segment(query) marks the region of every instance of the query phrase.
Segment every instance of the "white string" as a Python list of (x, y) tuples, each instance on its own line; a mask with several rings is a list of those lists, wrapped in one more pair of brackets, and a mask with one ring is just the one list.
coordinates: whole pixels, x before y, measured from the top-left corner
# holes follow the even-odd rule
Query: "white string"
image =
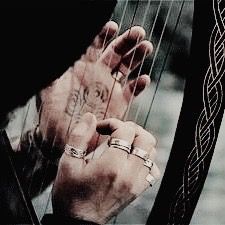
[[(165, 30), (166, 26), (168, 22), (169, 16), (171, 12), (172, 6), (174, 2), (174, 0), (171, 0), (169, 8), (167, 12), (167, 15), (165, 21), (160, 37), (153, 59), (150, 69), (149, 74), (147, 75), (151, 76), (152, 71), (156, 61), (161, 44), (162, 40)], [(144, 101), (142, 101), (142, 102), (138, 104), (138, 108), (135, 115), (135, 121), (136, 123), (139, 114), (141, 110), (144, 105)]]

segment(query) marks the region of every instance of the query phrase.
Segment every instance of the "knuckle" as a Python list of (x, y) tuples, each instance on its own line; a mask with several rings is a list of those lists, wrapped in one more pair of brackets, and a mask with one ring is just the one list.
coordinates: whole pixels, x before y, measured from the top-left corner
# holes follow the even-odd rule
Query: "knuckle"
[(151, 133), (142, 128), (141, 129), (143, 130), (140, 130), (141, 135), (139, 136), (141, 136), (145, 139), (149, 141), (147, 142), (154, 147), (157, 145), (157, 140), (155, 136)]
[(104, 167), (104, 171), (102, 168), (103, 167), (99, 165), (99, 167), (95, 168), (95, 169), (92, 173), (92, 177), (95, 181), (95, 183), (104, 183), (104, 185), (110, 188), (112, 188), (116, 180), (117, 180), (118, 174), (114, 169), (110, 168)]
[(151, 148), (150, 151), (151, 159), (154, 160), (156, 158), (157, 152), (156, 148)]
[(111, 118), (107, 119), (110, 121), (110, 124), (118, 127), (120, 126), (122, 122), (118, 119), (116, 118)]
[(71, 134), (71, 138), (74, 139), (80, 140), (84, 138), (85, 137), (85, 133), (78, 130), (74, 131), (72, 131)]
[(161, 171), (157, 168), (155, 176), (156, 179), (159, 179), (161, 176)]
[(120, 193), (135, 194), (133, 193), (132, 193), (133, 187), (133, 183), (131, 182), (132, 181), (126, 178), (123, 179), (122, 178), (118, 184), (118, 188), (117, 186), (119, 193)]
[(126, 131), (129, 136), (134, 136), (135, 135), (135, 131), (134, 128), (130, 127), (128, 127), (127, 126)]
[(132, 121), (128, 121), (124, 123), (127, 123), (125, 124), (134, 128), (136, 128), (137, 125), (135, 125), (137, 124)]
[(149, 133), (149, 141), (151, 145), (155, 147), (157, 144), (157, 140), (153, 135)]
[(155, 166), (154, 173), (155, 174), (153, 174), (156, 180), (157, 179), (158, 180), (161, 176), (161, 171), (155, 163), (154, 168)]

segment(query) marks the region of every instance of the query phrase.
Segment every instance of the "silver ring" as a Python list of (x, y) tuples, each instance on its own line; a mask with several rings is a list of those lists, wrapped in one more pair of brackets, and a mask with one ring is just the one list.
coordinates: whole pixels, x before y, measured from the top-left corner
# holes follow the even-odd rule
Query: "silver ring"
[(153, 168), (154, 163), (149, 157), (146, 161), (145, 159), (144, 166), (148, 167), (151, 172), (152, 166)]
[(148, 181), (151, 187), (156, 183), (156, 179), (149, 173), (146, 177), (146, 181)]
[(127, 141), (120, 139), (116, 138), (112, 138), (112, 136), (108, 141), (108, 146), (111, 147), (123, 150), (127, 152), (128, 153), (130, 153), (131, 149), (131, 143), (130, 145)]
[(125, 77), (123, 73), (119, 71), (117, 71), (112, 74), (112, 78), (116, 80), (117, 82), (121, 83), (124, 78)]
[(87, 152), (85, 151), (87, 150), (82, 150), (74, 147), (67, 144), (66, 143), (64, 150), (66, 154), (73, 157), (77, 158), (81, 159), (79, 158), (83, 158), (85, 157)]
[(135, 155), (146, 161), (147, 160), (148, 160), (150, 156), (146, 151), (142, 149), (137, 147), (133, 147), (131, 154)]

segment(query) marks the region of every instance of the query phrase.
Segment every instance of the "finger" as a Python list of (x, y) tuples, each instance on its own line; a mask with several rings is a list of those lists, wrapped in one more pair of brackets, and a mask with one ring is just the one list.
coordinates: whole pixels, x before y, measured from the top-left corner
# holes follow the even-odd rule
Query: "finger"
[(118, 30), (118, 25), (114, 21), (110, 21), (106, 23), (106, 24), (101, 31), (96, 37), (94, 40), (92, 45), (97, 49), (101, 49), (105, 47), (110, 40), (111, 40)]
[[(139, 170), (137, 186), (138, 187), (140, 191), (140, 193), (141, 193), (151, 186), (151, 184), (146, 180), (146, 176), (147, 178), (148, 174), (150, 174), (154, 180), (152, 184), (155, 184), (159, 179), (161, 175), (161, 174), (160, 170), (156, 164), (155, 162), (150, 173), (143, 169), (145, 168), (142, 168)], [(139, 187), (138, 186), (139, 184)]]
[(86, 53), (82, 58), (82, 59), (86, 59), (90, 61), (96, 61), (99, 57), (102, 52), (102, 51), (107, 44), (113, 37), (117, 31), (118, 29), (118, 24), (112, 21), (108, 21), (102, 29), (101, 31), (95, 38), (91, 45), (91, 46), (88, 47)]
[[(141, 149), (145, 151), (150, 156), (151, 160), (154, 160), (156, 155), (156, 148), (155, 150), (156, 144), (157, 142), (155, 138), (152, 134), (148, 132), (140, 126), (131, 121), (126, 121), (128, 122), (124, 122), (135, 129), (135, 137), (132, 145), (132, 149), (136, 147)], [(144, 164), (144, 160), (136, 155), (133, 155), (131, 150), (131, 154), (129, 156), (129, 160), (133, 162), (134, 162), (135, 167), (139, 165), (143, 166), (142, 165)]]
[[(147, 153), (149, 158), (153, 161), (153, 166), (150, 168), (144, 165), (145, 160), (137, 155), (133, 155), (131, 151), (131, 153), (128, 158), (131, 163), (132, 167), (134, 168), (134, 173), (132, 174), (136, 174), (137, 180), (136, 181), (134, 187), (137, 191), (138, 189), (140, 193), (150, 186), (150, 184), (146, 179), (147, 175), (150, 174), (154, 180), (154, 183), (160, 176), (160, 171), (158, 167), (154, 161), (157, 155), (156, 148), (157, 141), (155, 137), (150, 133), (145, 130), (140, 126), (137, 125), (130, 121), (126, 122), (127, 123), (128, 123), (135, 128), (136, 137), (134, 138), (133, 147), (137, 147), (143, 150)], [(135, 172), (136, 170), (138, 172), (136, 173)]]
[(150, 85), (150, 77), (147, 75), (141, 75), (141, 76), (137, 78), (134, 80), (128, 81), (124, 90), (124, 95), (125, 99), (129, 102), (132, 96), (136, 97), (137, 96), (142, 92), (143, 92), (144, 89)]
[(122, 58), (121, 63), (118, 69), (118, 71), (122, 72), (125, 76), (128, 76), (130, 73), (132, 71), (143, 61), (145, 57), (152, 53), (153, 49), (151, 42), (145, 40), (141, 42), (131, 50), (125, 55)]
[[(85, 151), (86, 151), (89, 144), (96, 131), (96, 126), (97, 122), (96, 118), (93, 114), (89, 113), (87, 113), (83, 115), (80, 121), (76, 126), (75, 128), (71, 130), (67, 143), (68, 145), (80, 150)], [(84, 160), (76, 157), (72, 157), (73, 160), (82, 163), (80, 162), (84, 162)], [(70, 158), (71, 161), (71, 156), (65, 153), (64, 155), (68, 155), (66, 156)]]
[(139, 26), (134, 26), (115, 39), (115, 40), (110, 43), (101, 56), (99, 60), (109, 67), (113, 70), (117, 67), (120, 62), (122, 57), (125, 55), (132, 49), (142, 40), (143, 40), (145, 36), (145, 32), (143, 28)]
[[(135, 132), (134, 128), (123, 122), (119, 120), (114, 118), (109, 118), (111, 119), (106, 119), (98, 122), (97, 125), (97, 130), (100, 134), (109, 135), (112, 137), (110, 138), (115, 138), (120, 139), (126, 142), (130, 145), (132, 144), (135, 136)], [(108, 156), (106, 157), (111, 157), (111, 159), (118, 158), (121, 160), (126, 158), (127, 159), (128, 154), (126, 151), (122, 150), (112, 147), (111, 146), (108, 150), (103, 153), (104, 154)]]

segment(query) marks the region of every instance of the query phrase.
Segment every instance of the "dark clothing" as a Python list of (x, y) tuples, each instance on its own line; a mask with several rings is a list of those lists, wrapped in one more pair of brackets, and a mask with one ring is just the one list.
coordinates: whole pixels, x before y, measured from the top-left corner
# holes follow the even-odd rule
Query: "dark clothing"
[[(102, 27), (109, 19), (116, 4), (116, 0), (99, 1), (97, 0), (81, 1), (75, 0), (73, 5), (64, 3), (59, 4), (55, 2), (50, 4), (45, 2), (45, 6), (36, 5), (35, 7), (28, 4), (24, 7), (20, 1), (19, 6), (12, 4), (1, 8), (0, 19), (1, 34), (0, 41), (1, 74), (0, 99), (1, 104), (0, 115), (0, 128), (4, 128), (7, 124), (7, 117), (8, 113), (18, 106), (25, 104), (28, 99), (61, 75), (70, 66), (77, 60), (90, 44)], [(10, 193), (15, 197), (17, 192), (14, 190), (20, 189), (19, 180), (15, 172), (15, 168), (12, 164), (11, 156), (7, 148), (7, 144), (3, 141), (0, 147), (0, 151), (4, 151), (5, 157), (1, 166), (7, 165), (6, 168), (1, 168), (3, 173), (8, 174), (0, 179), (0, 208), (3, 208), (6, 213), (3, 217), (8, 219), (2, 221), (0, 215), (0, 224), (8, 224), (23, 223), (15, 215), (20, 215), (23, 219), (23, 210), (18, 214), (11, 213), (12, 209), (19, 211), (19, 207), (15, 201), (8, 202), (5, 198), (10, 199)], [(54, 215), (44, 217), (43, 222), (45, 224), (94, 224), (94, 223), (59, 217)], [(26, 199), (20, 190), (17, 191), (21, 194), (21, 200), (26, 201)], [(27, 208), (32, 207), (30, 203), (25, 205)], [(5, 201), (8, 205), (1, 205)], [(8, 171), (12, 172), (10, 176)]]
[(0, 66), (1, 70), (0, 83), (0, 100), (1, 104), (0, 117), (1, 127), (7, 124), (6, 115), (17, 106), (25, 104), (28, 99), (33, 95), (37, 93), (66, 71), (85, 51), (101, 28), (109, 19), (117, 0), (109, 0), (105, 1), (91, 0), (86, 1), (76, 0), (73, 4), (52, 2), (51, 6), (47, 1), (44, 6), (41, 5), (31, 6), (27, 2), (25, 6), (20, 2), (18, 7), (14, 2), (11, 7), (9, 2), (7, 7), (1, 7), (0, 18), (0, 27), (1, 31), (0, 42)]
[(51, 214), (47, 214), (43, 217), (42, 221), (42, 225), (51, 225), (55, 224), (66, 225), (99, 225), (90, 221), (86, 221), (72, 218), (60, 216), (58, 216)]

